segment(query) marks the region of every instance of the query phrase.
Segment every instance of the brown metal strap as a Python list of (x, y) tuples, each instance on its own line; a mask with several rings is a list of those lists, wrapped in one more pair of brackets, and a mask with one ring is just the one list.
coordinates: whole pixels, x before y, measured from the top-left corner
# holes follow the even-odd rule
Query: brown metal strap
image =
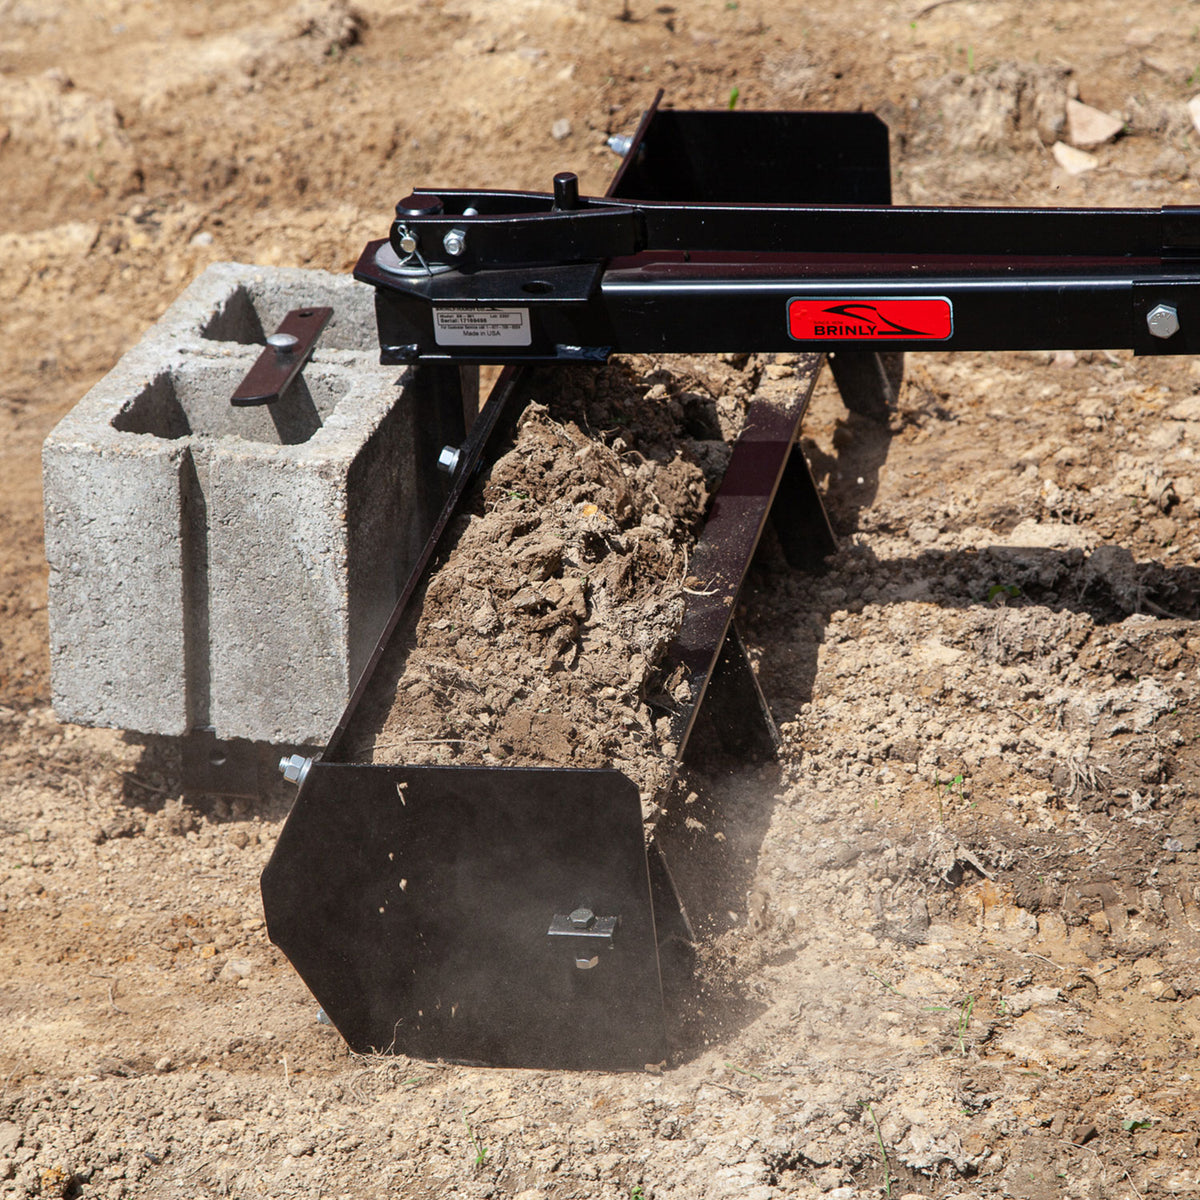
[(334, 310), (328, 306), (292, 309), (284, 318), (277, 330), (266, 339), (267, 345), (231, 397), (231, 404), (238, 407), (263, 405), (278, 401), (293, 382), (311, 356), (318, 338), (332, 316)]

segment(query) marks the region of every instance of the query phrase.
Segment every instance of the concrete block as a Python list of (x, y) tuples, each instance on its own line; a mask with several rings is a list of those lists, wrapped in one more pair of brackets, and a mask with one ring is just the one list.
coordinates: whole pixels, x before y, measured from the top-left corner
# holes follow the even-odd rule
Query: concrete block
[[(413, 373), (378, 365), (372, 289), (324, 272), (220, 264), (209, 268), (48, 436), (43, 453), (53, 704), (68, 721), (174, 735), (212, 727), (217, 737), (318, 745), (330, 736), (418, 551), (429, 498), (420, 496), (413, 461), (423, 446)], [(269, 407), (233, 408), (228, 398), (287, 310), (307, 305), (330, 305), (335, 311), (313, 358), (287, 395)]]

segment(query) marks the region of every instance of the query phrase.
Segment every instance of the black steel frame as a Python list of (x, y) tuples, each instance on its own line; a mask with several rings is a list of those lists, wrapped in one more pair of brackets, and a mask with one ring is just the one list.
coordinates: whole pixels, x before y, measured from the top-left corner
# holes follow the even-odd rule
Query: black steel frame
[[(399, 203), (389, 239), (369, 243), (354, 272), (376, 288), (382, 356), (388, 362), (460, 360), (498, 362), (600, 359), (619, 351), (674, 352), (962, 349), (1129, 348), (1142, 355), (1200, 351), (1200, 208), (1116, 209), (891, 206), (886, 128), (872, 114), (676, 113), (654, 108), (634, 140), (623, 176), (605, 198), (578, 197), (573, 175), (556, 175), (554, 193), (422, 189)], [(856, 322), (835, 319), (797, 332), (789, 317), (798, 301), (871, 315), (898, 301), (941, 301), (949, 319), (935, 331), (880, 319), (871, 334), (844, 335)], [(506, 312), (520, 315), (522, 339), (448, 336), (444, 324)], [(1166, 336), (1151, 331), (1147, 317), (1160, 304), (1174, 308), (1179, 328)]]

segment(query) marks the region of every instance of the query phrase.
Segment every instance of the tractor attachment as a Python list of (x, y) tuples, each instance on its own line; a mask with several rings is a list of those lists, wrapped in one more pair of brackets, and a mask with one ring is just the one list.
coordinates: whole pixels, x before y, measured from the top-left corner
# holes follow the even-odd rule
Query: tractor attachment
[(621, 772), (605, 769), (361, 764), (349, 756), (364, 696), (445, 544), (446, 533), (478, 476), (496, 460), (527, 403), (535, 364), (603, 361), (616, 352), (788, 352), (797, 358), (787, 399), (752, 403), (692, 556), (691, 571), (707, 585), (693, 591), (658, 674), (673, 683), (662, 705), (678, 763), (687, 757), (701, 707), (728, 753), (764, 757), (778, 749), (778, 734), (733, 621), (739, 590), (769, 517), (790, 564), (811, 571), (837, 546), (797, 437), (818, 374), (827, 356), (848, 408), (884, 418), (894, 404), (905, 350), (1130, 347), (1141, 355), (1200, 350), (1200, 209), (1110, 210), (891, 207), (887, 128), (871, 114), (671, 112), (655, 103), (630, 143), (606, 197), (580, 197), (575, 175), (559, 174), (551, 193), (421, 190), (400, 201), (388, 238), (368, 244), (354, 274), (374, 289), (382, 362), (415, 367), (427, 379), (428, 425), (450, 430), (461, 415), (460, 364), (503, 363), (507, 367), (462, 441), (441, 450), (445, 499), (378, 645), (324, 754), (282, 764), (301, 790), (261, 881), (268, 928), (352, 1048), (514, 1066), (633, 1069), (668, 1058), (661, 969), (688, 971), (692, 932), (658, 845), (645, 836), (637, 786)]

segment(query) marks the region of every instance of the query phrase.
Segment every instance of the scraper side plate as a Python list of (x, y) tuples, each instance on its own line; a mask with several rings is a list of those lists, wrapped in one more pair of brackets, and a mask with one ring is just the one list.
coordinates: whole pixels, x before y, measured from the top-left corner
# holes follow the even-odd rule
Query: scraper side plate
[[(352, 1049), (492, 1064), (557, 1068), (639, 1069), (666, 1057), (661, 988), (639, 798), (633, 781), (613, 770), (388, 766), (313, 764), (261, 879), (270, 939), (283, 950)], [(576, 939), (547, 936), (554, 919), (581, 909), (620, 920), (610, 948), (601, 941), (583, 957), (596, 965), (581, 970)]]

